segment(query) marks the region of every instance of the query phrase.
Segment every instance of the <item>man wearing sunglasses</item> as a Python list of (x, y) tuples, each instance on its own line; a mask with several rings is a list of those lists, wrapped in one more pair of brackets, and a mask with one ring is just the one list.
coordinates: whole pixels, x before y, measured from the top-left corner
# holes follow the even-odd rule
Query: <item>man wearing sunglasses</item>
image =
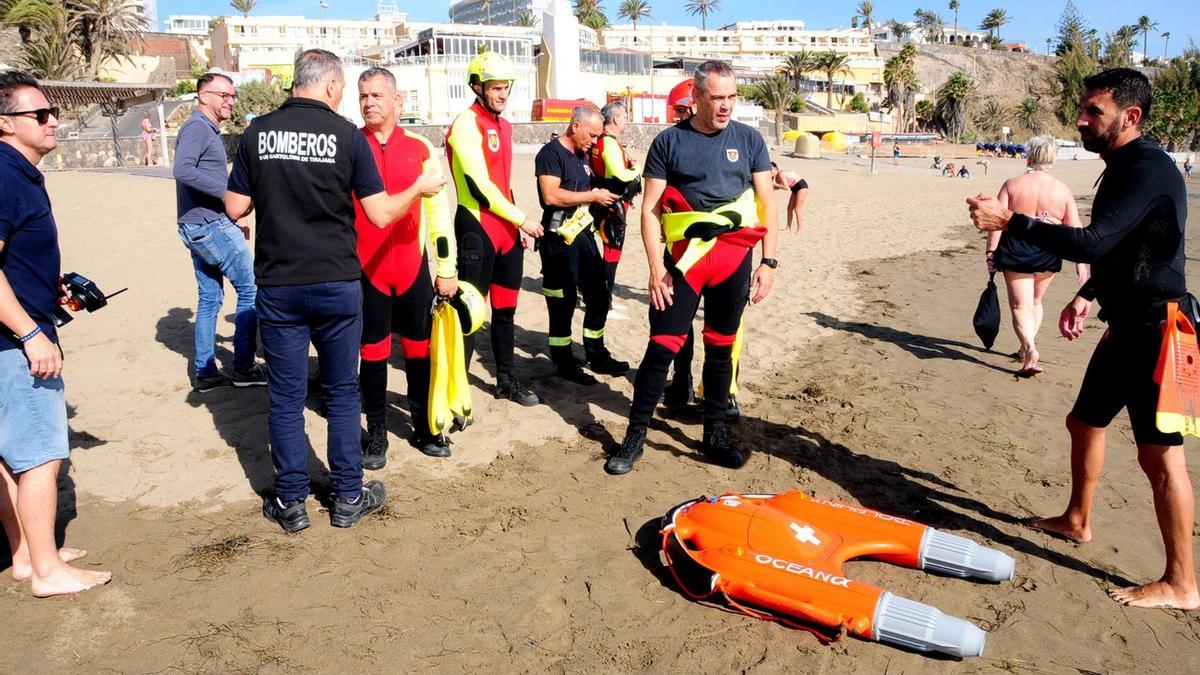
[(12, 561), (11, 574), (16, 581), (30, 580), (32, 593), (39, 597), (76, 593), (111, 581), (111, 573), (74, 568), (67, 563), (87, 555), (85, 551), (70, 548), (56, 549), (57, 480), (62, 463), (69, 455), (67, 416), (62, 375), (63, 359), (51, 315), (64, 298), (60, 284), (61, 268), (57, 229), (38, 162), (56, 147), (57, 109), (51, 107), (33, 78), (16, 70), (0, 73), (0, 216), (0, 520), (7, 536)]
[[(237, 98), (233, 80), (220, 72), (208, 72), (197, 80), (197, 108), (181, 128), (177, 141), (173, 173), (176, 183), (178, 235), (191, 254), (198, 289), (198, 303), (194, 330), (195, 352), (194, 392), (203, 393), (231, 384), (237, 387), (266, 386), (266, 372), (255, 360), (258, 323), (255, 305), (257, 291), (251, 254), (248, 246), (249, 228), (240, 228), (226, 215), (223, 201), (228, 179), (226, 171), (227, 159), (219, 128), (220, 123), (230, 118)], [(228, 377), (218, 371), (214, 350), (217, 319), (224, 299), (223, 280), (227, 278), (237, 293), (232, 371)]]

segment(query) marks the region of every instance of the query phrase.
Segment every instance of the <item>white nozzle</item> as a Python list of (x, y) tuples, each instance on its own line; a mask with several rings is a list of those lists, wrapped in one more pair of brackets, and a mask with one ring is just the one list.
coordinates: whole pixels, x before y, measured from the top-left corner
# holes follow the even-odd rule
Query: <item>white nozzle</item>
[(920, 550), (920, 568), (960, 577), (971, 577), (998, 582), (1012, 579), (1015, 571), (1015, 562), (1013, 558), (997, 550), (981, 546), (968, 539), (939, 531), (933, 528), (927, 528), (922, 540)]
[(874, 622), (874, 639), (919, 651), (936, 651), (959, 657), (983, 656), (987, 636), (986, 632), (965, 620), (945, 614), (933, 607), (884, 592), (880, 597), (876, 610)]

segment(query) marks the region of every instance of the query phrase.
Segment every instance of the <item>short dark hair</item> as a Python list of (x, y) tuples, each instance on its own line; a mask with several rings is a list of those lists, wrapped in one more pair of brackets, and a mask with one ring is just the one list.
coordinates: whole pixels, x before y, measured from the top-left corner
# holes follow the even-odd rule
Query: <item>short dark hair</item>
[(728, 77), (734, 77), (735, 73), (729, 63), (718, 60), (709, 60), (698, 66), (694, 72), (693, 79), (693, 85), (694, 89), (707, 91), (708, 80), (711, 76)]
[(32, 88), (41, 91), (41, 88), (36, 79), (24, 72), (15, 70), (11, 70), (0, 73), (0, 113), (10, 113), (16, 110), (16, 93), (22, 88)]
[(385, 79), (393, 92), (397, 91), (397, 82), (394, 74), (390, 71), (384, 68), (378, 67), (371, 67), (361, 73), (358, 79), (358, 83), (361, 84), (377, 77), (381, 77)]
[(221, 72), (211, 71), (203, 74), (197, 79), (196, 92), (199, 93), (204, 91), (205, 87), (218, 77), (228, 80), (230, 84), (235, 84), (229, 75)]
[(1116, 68), (1103, 71), (1084, 78), (1083, 83), (1086, 90), (1100, 90), (1109, 91), (1121, 110), (1136, 106), (1142, 111), (1139, 127), (1150, 114), (1152, 95), (1150, 80), (1142, 73), (1132, 68)]
[(335, 75), (340, 78), (342, 74), (342, 61), (336, 54), (324, 49), (313, 48), (303, 51), (297, 58), (295, 62), (293, 80), (293, 91), (306, 89), (321, 82), (330, 75)]

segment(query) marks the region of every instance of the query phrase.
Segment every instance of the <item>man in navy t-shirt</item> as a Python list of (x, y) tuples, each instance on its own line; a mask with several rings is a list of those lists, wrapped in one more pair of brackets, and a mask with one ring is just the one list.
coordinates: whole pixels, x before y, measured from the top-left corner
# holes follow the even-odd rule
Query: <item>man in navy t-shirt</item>
[(356, 379), (361, 330), (361, 265), (356, 248), (354, 196), (358, 199), (371, 223), (382, 228), (399, 218), (417, 198), (438, 193), (445, 179), (424, 173), (410, 190), (388, 196), (364, 136), (337, 112), (345, 82), (340, 58), (330, 52), (314, 49), (303, 52), (296, 61), (292, 97), (274, 112), (255, 119), (241, 138), (225, 198), (226, 213), (239, 220), (257, 206), (257, 228), (254, 265), (258, 291), (256, 304), (263, 347), (267, 358), (270, 403), (269, 436), (276, 471), (275, 495), (264, 497), (263, 514), (291, 533), (310, 526), (305, 504), (310, 484), (303, 413), (307, 390), (309, 341), (317, 349), (322, 385), (327, 394), (329, 483), (335, 499), (330, 520), (335, 527), (349, 527), (384, 504), (387, 492), (379, 480), (363, 483), (363, 451), (360, 442), (360, 402)]
[[(669, 364), (684, 343), (701, 298), (705, 304), (703, 384), (705, 395), (702, 453), (720, 465), (737, 468), (744, 464), (747, 456), (731, 442), (725, 419), (732, 373), (732, 347), (748, 296), (755, 304), (767, 297), (773, 284), (777, 233), (770, 161), (765, 142), (759, 132), (730, 119), (737, 93), (735, 76), (728, 63), (708, 61), (697, 68), (693, 81), (695, 116), (661, 132), (652, 143), (643, 171), (646, 178), (642, 209), (642, 235), (650, 267), (650, 341), (636, 377), (628, 429), (622, 446), (611, 453), (604, 469), (611, 474), (627, 474), (642, 454), (647, 425), (663, 393)], [(763, 258), (752, 272), (751, 249), (761, 242)], [(668, 249), (662, 253), (661, 240), (665, 239)]]
[(56, 146), (57, 108), (51, 106), (33, 78), (16, 70), (0, 74), (0, 216), (0, 484), (0, 520), (7, 535), (12, 562), (12, 576), (17, 580), (30, 579), (33, 595), (43, 597), (80, 592), (112, 580), (109, 572), (78, 569), (67, 564), (87, 553), (73, 548), (58, 549), (55, 540), (57, 481), (62, 462), (69, 456), (67, 417), (62, 376), (63, 360), (52, 316), (60, 303), (60, 256), (56, 225), (42, 175), (35, 165)]
[(585, 154), (603, 131), (603, 119), (598, 109), (589, 105), (575, 108), (567, 130), (547, 143), (535, 157), (539, 201), (543, 209), (542, 223), (545, 233), (537, 243), (542, 262), (543, 285), (549, 316), (548, 340), (550, 352), (560, 377), (580, 385), (596, 384), (596, 379), (583, 370), (572, 352), (572, 317), (579, 293), (583, 295), (586, 305), (583, 327), (586, 360), (591, 370), (599, 374), (622, 375), (628, 371), (629, 363), (614, 359), (604, 345), (604, 333), (609, 303), (604, 263), (597, 246), (588, 206), (592, 204), (611, 205), (618, 197), (606, 189), (591, 190), (592, 173)]

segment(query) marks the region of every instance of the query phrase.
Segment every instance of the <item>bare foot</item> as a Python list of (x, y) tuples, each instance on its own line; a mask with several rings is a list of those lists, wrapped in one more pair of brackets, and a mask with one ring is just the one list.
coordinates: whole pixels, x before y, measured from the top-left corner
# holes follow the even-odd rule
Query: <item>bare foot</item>
[(32, 591), (34, 596), (41, 598), (78, 593), (100, 585), (108, 584), (112, 578), (111, 572), (82, 570), (65, 564), (46, 578), (32, 577)]
[(1143, 585), (1110, 591), (1110, 595), (1114, 600), (1130, 607), (1193, 610), (1200, 608), (1200, 594), (1194, 586), (1189, 591), (1180, 589), (1160, 580)]
[[(32, 576), (32, 566), (26, 556), (24, 560), (13, 560), (11, 568), (12, 578), (16, 581), (24, 581), (29, 580)], [(67, 547), (63, 547), (59, 549), (59, 557), (64, 563), (68, 563), (85, 558), (89, 552), (85, 550)]]
[(1044, 518), (1034, 518), (1023, 521), (1026, 526), (1075, 543), (1085, 543), (1090, 542), (1092, 535), (1090, 528), (1082, 527), (1074, 523), (1065, 516)]

